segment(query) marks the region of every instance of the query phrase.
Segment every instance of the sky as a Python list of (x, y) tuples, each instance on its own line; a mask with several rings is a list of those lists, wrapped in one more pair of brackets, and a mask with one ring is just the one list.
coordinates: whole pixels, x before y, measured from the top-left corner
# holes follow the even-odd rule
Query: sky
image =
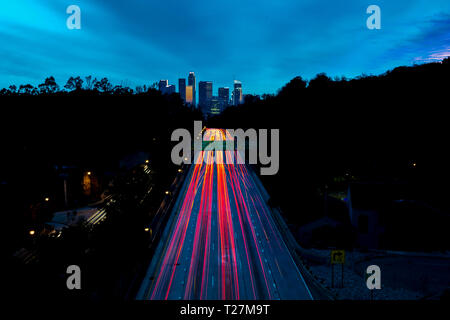
[[(220, 86), (232, 87), (234, 78), (242, 81), (244, 93), (260, 94), (274, 93), (296, 75), (310, 80), (318, 73), (324, 72), (331, 77), (344, 76), (350, 78), (363, 74), (379, 74), (398, 66), (439, 60), (450, 55), (450, 0), (392, 0), (382, 1), (368, 0), (192, 0), (188, 1), (176, 0), (153, 1), (142, 0), (0, 0), (0, 88), (28, 83), (37, 85), (49, 76), (54, 76), (61, 87), (70, 76), (108, 77), (113, 83), (133, 87), (145, 84), (149, 85), (163, 78), (178, 86), (178, 78), (187, 77), (190, 71), (194, 71), (198, 81), (213, 81), (214, 96)], [(81, 30), (69, 30), (66, 25), (68, 5), (78, 5), (81, 10)], [(366, 25), (368, 5), (378, 5), (381, 10), (381, 29), (369, 30)]]

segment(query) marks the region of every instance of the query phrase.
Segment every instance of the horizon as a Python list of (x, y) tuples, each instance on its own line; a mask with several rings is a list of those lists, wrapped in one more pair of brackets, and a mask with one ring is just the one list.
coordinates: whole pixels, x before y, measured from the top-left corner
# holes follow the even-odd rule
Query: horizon
[[(273, 92), (252, 93), (244, 92), (244, 96), (247, 95), (261, 96), (265, 94), (273, 95), (277, 95), (280, 90), (294, 78), (299, 77), (309, 86), (310, 80), (314, 79), (317, 75), (324, 74), (332, 80), (330, 81), (337, 81), (344, 80), (348, 81), (357, 79), (360, 77), (377, 77), (385, 75), (387, 73), (392, 71), (397, 68), (406, 67), (413, 67), (433, 63), (442, 63), (446, 58), (450, 58), (450, 55), (441, 58), (438, 60), (426, 61), (409, 65), (399, 65), (378, 74), (366, 74), (364, 73), (351, 77), (338, 76), (332, 77), (324, 72), (319, 72), (310, 78), (305, 78), (301, 75), (297, 75), (290, 79), (286, 80), (282, 86)], [(161, 79), (131, 86), (122, 83), (128, 80), (123, 80), (118, 83), (112, 82), (108, 79), (113, 86), (120, 86), (131, 89), (135, 92), (136, 87), (147, 85), (147, 89), (151, 89), (151, 85), (155, 84), (157, 85), (160, 80), (168, 80), (169, 85), (175, 85), (176, 89), (176, 93), (179, 93), (178, 78), (172, 83), (170, 79)], [(46, 78), (54, 77), (51, 74), (40, 81), (36, 81), (35, 83), (13, 83), (1, 88), (0, 89), (9, 89), (9, 87), (14, 85), (18, 89), (20, 85), (25, 85), (29, 84), (37, 88), (39, 84), (42, 84)], [(64, 86), (70, 77), (76, 78), (79, 77), (85, 82), (85, 78), (92, 75), (71, 75), (68, 79), (61, 81), (55, 78), (55, 82), (59, 85), (60, 92), (64, 90)], [(217, 92), (218, 88), (222, 88), (222, 87), (231, 89), (233, 85), (226, 85), (224, 86), (218, 87), (212, 92)], [(202, 81), (206, 81), (214, 83), (214, 80), (206, 80), (198, 79), (196, 75), (196, 82), (197, 84)], [(108, 78), (106, 77), (101, 76), (97, 77), (92, 77), (92, 81), (97, 80), (99, 81), (103, 78)], [(236, 79), (232, 81), (242, 81)], [(198, 88), (196, 92), (198, 98)], [(155, 90), (159, 90), (156, 87)], [(86, 90), (90, 90), (85, 88), (84, 88)]]
[(52, 75), (60, 86), (71, 76), (106, 78), (115, 84), (121, 83), (132, 88), (166, 79), (177, 86), (178, 78), (187, 77), (189, 71), (194, 71), (198, 80), (212, 80), (214, 93), (220, 87), (231, 86), (235, 79), (242, 81), (244, 94), (274, 94), (286, 83), (296, 76), (309, 80), (319, 73), (326, 73), (330, 78), (341, 77), (354, 78), (361, 75), (378, 75), (399, 66), (410, 66), (416, 63), (439, 61), (450, 54), (450, 3), (444, 0), (377, 2), (381, 9), (381, 30), (369, 30), (366, 26), (368, 1), (352, 0), (344, 5), (327, 0), (301, 2), (289, 0), (278, 3), (263, 1), (256, 4), (230, 2), (219, 6), (200, 0), (188, 3), (173, 0), (162, 3), (144, 3), (134, 0), (123, 3), (119, 1), (81, 0), (76, 3), (81, 8), (81, 30), (68, 30), (66, 21), (70, 15), (66, 13), (68, 2), (61, 0), (46, 0), (37, 4), (30, 0), (7, 3), (0, 15), (0, 40), (9, 45), (0, 47), (0, 87), (6, 88), (10, 85), (30, 84), (37, 85)]

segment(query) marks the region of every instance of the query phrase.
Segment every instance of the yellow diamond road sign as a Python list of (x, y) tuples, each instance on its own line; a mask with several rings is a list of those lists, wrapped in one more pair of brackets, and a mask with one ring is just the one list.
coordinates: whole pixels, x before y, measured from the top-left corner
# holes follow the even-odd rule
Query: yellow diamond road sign
[(345, 262), (345, 251), (343, 250), (332, 250), (331, 253), (331, 263), (334, 264), (344, 264)]

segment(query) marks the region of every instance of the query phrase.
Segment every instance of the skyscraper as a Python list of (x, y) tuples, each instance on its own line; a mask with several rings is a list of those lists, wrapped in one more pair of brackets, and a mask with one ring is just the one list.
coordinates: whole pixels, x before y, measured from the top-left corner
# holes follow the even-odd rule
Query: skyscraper
[(234, 87), (232, 101), (233, 105), (235, 105), (235, 106), (243, 103), (242, 82), (238, 80), (234, 80)]
[(199, 84), (199, 107), (203, 110), (208, 110), (210, 106), (211, 102), (213, 89), (212, 86), (212, 82), (210, 81), (200, 81)]
[(186, 95), (186, 103), (193, 105), (193, 99), (194, 101), (193, 94), (193, 86), (188, 85), (187, 87), (186, 85), (186, 91), (185, 89)]
[(167, 87), (165, 89), (164, 93), (167, 94), (171, 94), (176, 92), (176, 86), (174, 85), (167, 85)]
[(178, 80), (179, 84), (179, 93), (181, 98), (185, 103), (186, 101), (186, 80), (185, 78), (181, 78)]
[(229, 88), (227, 87), (222, 87), (218, 89), (218, 98), (220, 102), (222, 111), (223, 110), (228, 106), (229, 102)]
[(196, 81), (194, 72), (190, 72), (188, 78), (188, 86), (192, 86), (192, 104), (195, 108), (196, 104)]

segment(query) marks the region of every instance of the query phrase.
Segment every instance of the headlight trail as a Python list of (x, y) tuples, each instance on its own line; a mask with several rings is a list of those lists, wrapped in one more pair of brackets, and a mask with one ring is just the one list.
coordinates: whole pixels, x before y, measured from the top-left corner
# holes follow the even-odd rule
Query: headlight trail
[[(257, 185), (257, 178), (251, 174), (246, 164), (234, 164), (239, 154), (231, 150), (225, 151), (202, 151), (196, 156), (198, 161), (192, 165), (172, 213), (172, 217), (169, 221), (138, 295), (137, 299), (294, 299), (312, 299), (309, 291), (289, 252), (273, 219), (271, 211), (265, 202)], [(209, 141), (220, 141), (232, 138), (228, 131), (217, 129), (207, 129), (202, 139)]]

